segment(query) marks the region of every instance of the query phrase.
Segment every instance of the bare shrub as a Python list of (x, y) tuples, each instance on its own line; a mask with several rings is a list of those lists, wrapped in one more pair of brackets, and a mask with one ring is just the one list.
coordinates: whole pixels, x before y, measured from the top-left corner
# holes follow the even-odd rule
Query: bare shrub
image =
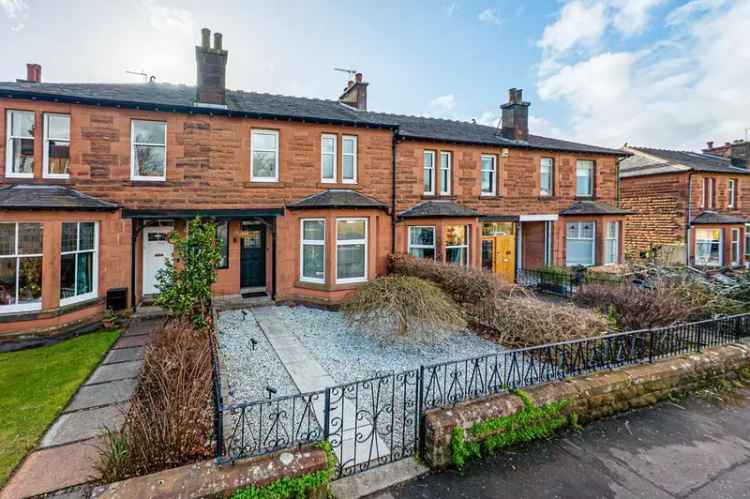
[(589, 310), (582, 309), (573, 305), (554, 303), (531, 296), (513, 296), (505, 300), (497, 300), (492, 304), (481, 305), (474, 307), (473, 316), (477, 318), (476, 325), (493, 339), (506, 347), (515, 348), (527, 347), (568, 340), (599, 336), (607, 331), (609, 321), (602, 314)]
[(341, 309), (348, 323), (356, 326), (363, 331), (368, 333), (416, 337), (420, 339), (431, 339), (448, 334), (466, 326), (460, 307), (436, 285), (421, 278), (403, 275), (385, 276), (360, 286)]
[(211, 399), (211, 358), (207, 332), (197, 330), (190, 319), (170, 321), (154, 335), (151, 345), (146, 349), (142, 375), (133, 397), (122, 432), (108, 435), (100, 451), (100, 462), (97, 468), (103, 480), (112, 481), (154, 472), (211, 457), (212, 414)]

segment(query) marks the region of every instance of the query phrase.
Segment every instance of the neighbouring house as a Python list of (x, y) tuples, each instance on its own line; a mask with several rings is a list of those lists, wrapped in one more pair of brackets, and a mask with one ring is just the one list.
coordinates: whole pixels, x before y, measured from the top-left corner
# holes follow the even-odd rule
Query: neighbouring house
[(387, 272), (387, 254), (394, 252), (489, 269), (512, 282), (517, 268), (547, 265), (603, 265), (621, 262), (624, 210), (617, 208), (617, 167), (623, 151), (529, 135), (528, 108), (520, 90), (511, 89), (509, 101), (502, 106), (502, 127), (373, 112), (367, 109), (367, 84), (358, 73), (336, 101), (229, 90), (225, 86), (228, 53), (219, 34), (204, 30), (201, 45), (196, 47), (197, 86), (149, 82), (141, 84), (75, 84), (42, 82), (40, 65), (27, 65), (27, 80), (0, 84), (3, 176), (0, 201), (0, 332), (49, 331), (97, 321), (106, 307), (132, 307), (157, 293), (156, 274), (172, 253), (169, 233), (184, 230), (187, 220), (199, 215), (216, 221), (223, 259), (214, 288), (215, 295), (266, 293), (275, 300), (337, 304), (356, 286)]
[(623, 148), (633, 155), (620, 162), (620, 184), (621, 206), (633, 212), (627, 219), (625, 225), (625, 257), (637, 259), (656, 256), (660, 261), (710, 268), (741, 266), (750, 256), (750, 228), (746, 225), (750, 216), (750, 171), (744, 166), (738, 166), (731, 158), (712, 154), (628, 146)]

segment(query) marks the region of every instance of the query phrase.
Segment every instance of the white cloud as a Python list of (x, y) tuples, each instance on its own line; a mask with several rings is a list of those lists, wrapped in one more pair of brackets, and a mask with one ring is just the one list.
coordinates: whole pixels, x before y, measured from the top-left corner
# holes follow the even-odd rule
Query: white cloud
[(727, 4), (727, 0), (693, 0), (685, 4), (672, 10), (667, 17), (667, 25), (674, 26), (684, 24), (693, 19), (695, 15), (715, 10)]
[(492, 24), (499, 25), (501, 21), (496, 9), (488, 8), (481, 11), (478, 15), (478, 19), (480, 22)]
[(175, 32), (187, 35), (192, 35), (194, 23), (192, 14), (187, 10), (160, 4), (155, 0), (142, 0), (142, 5), (148, 15), (150, 23), (156, 30), (164, 32)]
[(0, 0), (0, 8), (12, 22), (11, 31), (19, 31), (24, 28), (25, 21), (28, 16), (28, 6), (25, 0)]
[(444, 6), (444, 9), (446, 13), (449, 17), (454, 15), (453, 14), (455, 13), (459, 6), (456, 2), (452, 2)]
[(648, 23), (650, 16), (650, 11), (664, 2), (664, 0), (611, 0), (615, 12), (612, 14), (614, 27), (620, 32), (626, 35), (633, 35), (642, 33)]
[(428, 112), (430, 116), (447, 118), (454, 116), (457, 104), (455, 96), (452, 94), (447, 94), (449, 95), (440, 96), (433, 99), (428, 103)]
[(600, 2), (590, 5), (580, 0), (575, 0), (564, 5), (558, 20), (546, 27), (537, 45), (553, 54), (563, 53), (580, 44), (589, 46), (598, 43), (603, 33), (607, 23), (604, 3)]

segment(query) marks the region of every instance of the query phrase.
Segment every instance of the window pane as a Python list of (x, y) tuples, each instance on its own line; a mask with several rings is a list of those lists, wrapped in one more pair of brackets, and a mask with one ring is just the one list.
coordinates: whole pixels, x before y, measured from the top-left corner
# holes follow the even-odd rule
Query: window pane
[(33, 137), (33, 133), (35, 117), (33, 112), (12, 111), (11, 114), (11, 135), (15, 137)]
[(154, 176), (159, 177), (164, 175), (165, 149), (160, 146), (136, 146), (136, 174), (144, 177)]
[(343, 170), (342, 174), (344, 179), (354, 179), (354, 156), (343, 156)]
[(450, 168), (450, 155), (442, 152), (441, 157), (441, 168), (446, 169)]
[(424, 191), (427, 192), (431, 192), (433, 191), (432, 180), (432, 170), (428, 169), (424, 169)]
[(454, 246), (465, 245), (467, 244), (466, 233), (466, 226), (462, 225), (450, 225), (446, 227), (446, 246)]
[(16, 228), (14, 223), (0, 223), (0, 255), (14, 255), (16, 247), (15, 239), (16, 235)]
[(337, 246), (337, 279), (363, 278), (365, 275), (364, 271), (365, 265), (365, 246), (361, 244), (355, 245)]
[(62, 223), (62, 252), (77, 251), (77, 223)]
[(576, 195), (585, 196), (590, 196), (592, 192), (593, 161), (587, 161), (579, 160), (576, 164)]
[(481, 174), (481, 190), (485, 193), (489, 193), (493, 192), (494, 176), (492, 172), (483, 171)]
[(618, 250), (617, 240), (609, 240), (605, 241), (606, 250), (605, 259), (605, 263), (608, 263), (612, 264), (617, 262), (617, 258)]
[(448, 170), (441, 170), (441, 188), (443, 192), (448, 192), (450, 189), (450, 171)]
[(435, 248), (412, 248), (409, 250), (409, 254), (417, 258), (424, 259), (435, 260)]
[(94, 249), (94, 229), (95, 225), (94, 222), (84, 222), (80, 224), (80, 233), (79, 250), (90, 250)]
[(69, 168), (69, 142), (50, 140), (48, 143), (48, 167), (49, 173), (56, 174), (68, 174)]
[(31, 303), (40, 301), (42, 289), (42, 257), (26, 257), (19, 259), (19, 280), (18, 303)]
[(435, 229), (430, 227), (410, 227), (410, 244), (415, 245), (434, 246), (434, 235)]
[(78, 253), (78, 264), (76, 284), (77, 291), (77, 295), (88, 293), (93, 290), (93, 252)]
[(343, 141), (343, 150), (344, 154), (354, 154), (354, 140), (352, 139), (344, 138)]
[(11, 305), (16, 303), (16, 268), (17, 258), (0, 258), (0, 305)]
[(19, 223), (18, 228), (18, 235), (19, 239), (18, 246), (18, 250), (19, 254), (40, 254), (43, 252), (42, 245), (42, 225), (38, 223)]
[(56, 139), (68, 141), (70, 137), (70, 119), (68, 116), (48, 115), (47, 118), (47, 124), (48, 128), (47, 133), (47, 137), (51, 139)]
[(337, 240), (340, 241), (350, 240), (365, 239), (366, 235), (365, 226), (366, 224), (364, 220), (341, 220), (337, 222)]
[(253, 177), (271, 178), (275, 178), (275, 165), (276, 153), (270, 152), (255, 151), (253, 154)]
[(593, 238), (594, 234), (594, 224), (589, 222), (587, 223), (580, 223), (580, 237), (582, 238), (589, 239)]
[(566, 242), (566, 261), (567, 265), (593, 265), (593, 241), (569, 239)]
[(466, 265), (467, 259), (467, 248), (446, 248), (446, 262), (455, 264)]
[(275, 134), (263, 133), (256, 133), (258, 132), (252, 134), (252, 145), (253, 149), (257, 149), (276, 150), (276, 140), (277, 136)]
[(324, 153), (332, 153), (334, 152), (334, 148), (335, 140), (333, 137), (323, 137), (322, 140), (322, 145), (321, 145), (323, 154)]
[(303, 221), (303, 239), (306, 240), (324, 241), (324, 221), (313, 220), (311, 221)]
[(141, 121), (134, 121), (134, 139), (136, 143), (158, 144), (165, 145), (165, 123), (161, 122)]
[(61, 256), (61, 271), (60, 294), (61, 299), (69, 298), (75, 296), (76, 276), (75, 272), (76, 254), (67, 254)]
[(322, 174), (323, 178), (327, 179), (331, 179), (335, 177), (335, 169), (334, 156), (329, 154), (324, 154), (322, 157)]
[(481, 158), (482, 166), (482, 170), (485, 171), (494, 171), (494, 158), (490, 156), (484, 156)]
[(617, 236), (617, 223), (615, 222), (608, 222), (607, 225), (607, 237), (610, 238), (616, 238)]
[(228, 264), (228, 222), (224, 221), (216, 224), (216, 231), (217, 245), (220, 251), (221, 256), (220, 261), (218, 267), (226, 267)]
[(14, 139), (11, 141), (12, 153), (12, 172), (17, 173), (33, 173), (34, 153), (33, 139)]
[(320, 280), (324, 280), (324, 269), (325, 247), (321, 245), (303, 245), (303, 277)]

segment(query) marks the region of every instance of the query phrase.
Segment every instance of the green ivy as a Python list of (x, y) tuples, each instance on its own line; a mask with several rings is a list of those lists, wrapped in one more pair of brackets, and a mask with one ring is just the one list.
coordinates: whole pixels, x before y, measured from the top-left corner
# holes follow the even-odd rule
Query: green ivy
[[(451, 440), (452, 464), (459, 469), (463, 468), (468, 458), (481, 458), (483, 452), (491, 454), (500, 449), (521, 443), (549, 437), (553, 432), (570, 424), (577, 426), (578, 422), (577, 415), (572, 414), (570, 419), (562, 414), (562, 410), (571, 403), (567, 400), (559, 401), (537, 406), (533, 403), (525, 392), (519, 390), (512, 392), (523, 401), (524, 405), (523, 409), (511, 415), (494, 418), (476, 423), (466, 431), (458, 426), (454, 427)], [(472, 437), (470, 442), (466, 441), (467, 432)]]

